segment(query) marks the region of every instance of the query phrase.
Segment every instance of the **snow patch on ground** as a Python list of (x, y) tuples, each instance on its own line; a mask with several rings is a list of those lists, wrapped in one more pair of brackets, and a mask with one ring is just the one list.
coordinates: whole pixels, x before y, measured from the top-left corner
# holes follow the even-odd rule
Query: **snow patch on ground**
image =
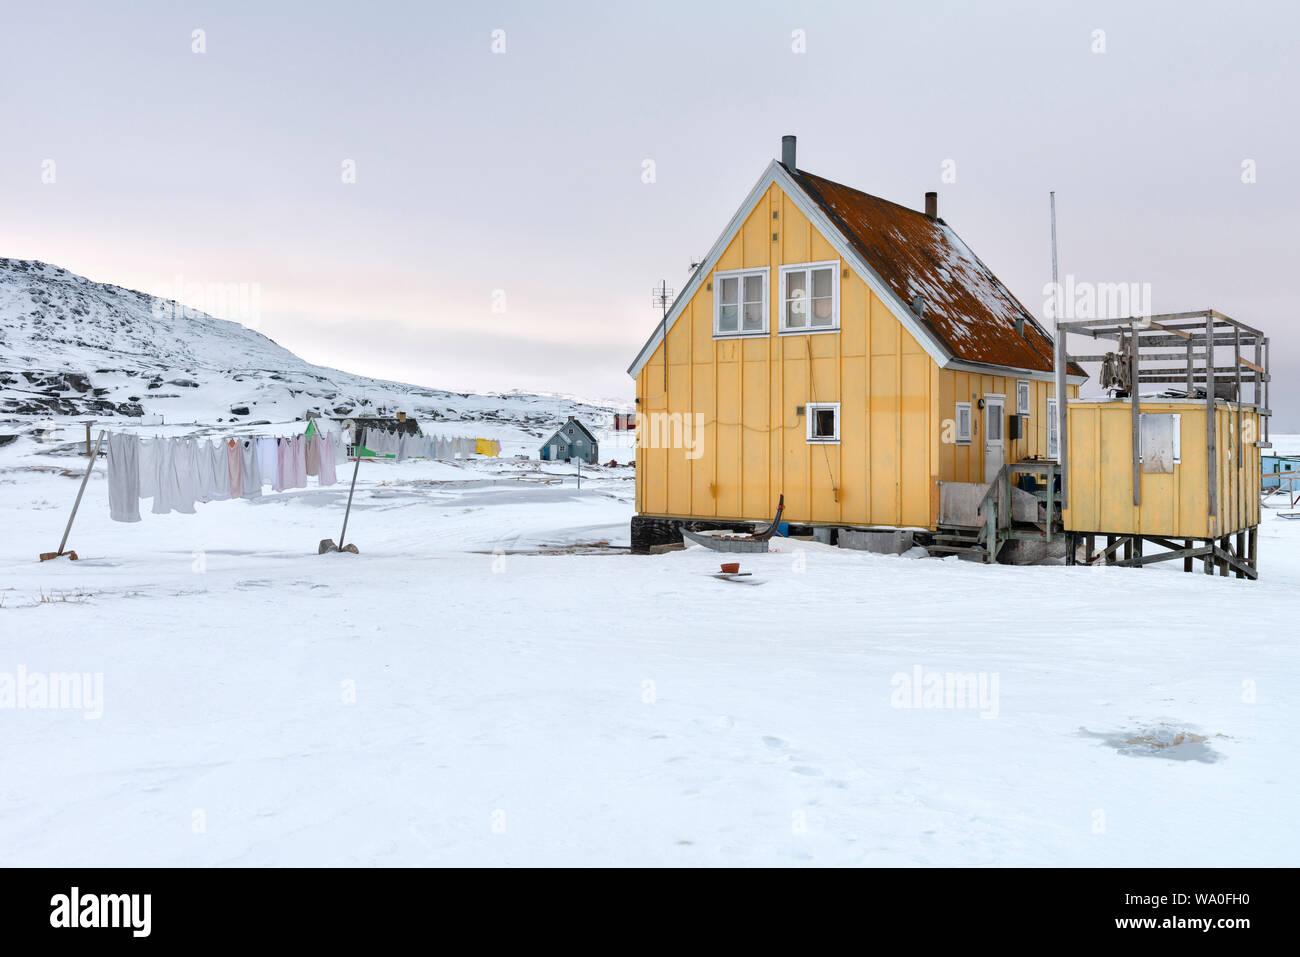
[(103, 473), (96, 469), (70, 542), (82, 560), (37, 563), (37, 553), (55, 548), (77, 487), (76, 455), (25, 440), (0, 450), (0, 674), (101, 674), (102, 716), (75, 709), (0, 708), (0, 863), (11, 865), (589, 865), (1291, 865), (1300, 840), (1286, 823), (1297, 802), (1296, 755), (1300, 524), (1264, 516), (1258, 583), (1155, 569), (1006, 567), (866, 554), (791, 540), (739, 560), (760, 584), (748, 588), (714, 578), (720, 556), (697, 547), (650, 558), (626, 554), (634, 478), (631, 468), (587, 470), (523, 461), (363, 463), (349, 534), (361, 554), (316, 555), (317, 541), (340, 534), (346, 485), (201, 506), (196, 516), (150, 516), (134, 526), (109, 522)]

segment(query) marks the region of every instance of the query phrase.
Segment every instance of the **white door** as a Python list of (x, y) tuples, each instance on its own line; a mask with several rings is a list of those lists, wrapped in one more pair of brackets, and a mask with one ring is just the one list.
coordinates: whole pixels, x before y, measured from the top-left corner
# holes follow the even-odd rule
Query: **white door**
[(985, 396), (985, 415), (984, 432), (985, 438), (984, 482), (991, 482), (1004, 463), (1004, 433), (1005, 421), (1004, 414), (1005, 398), (1001, 396)]

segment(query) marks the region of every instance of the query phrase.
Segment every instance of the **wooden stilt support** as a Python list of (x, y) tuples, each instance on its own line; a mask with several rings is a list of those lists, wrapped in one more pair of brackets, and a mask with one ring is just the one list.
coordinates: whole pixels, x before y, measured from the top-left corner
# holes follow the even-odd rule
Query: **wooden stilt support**
[[(1256, 581), (1258, 575), (1254, 563), (1255, 535), (1258, 529), (1247, 529), (1216, 538), (1192, 539), (1173, 539), (1157, 535), (1107, 534), (1105, 547), (1094, 553), (1088, 545), (1088, 555), (1083, 564), (1099, 564), (1136, 568), (1158, 563), (1181, 560), (1184, 572), (1194, 572), (1196, 560), (1200, 560), (1205, 574), (1237, 577)], [(1097, 533), (1067, 532), (1067, 548), (1076, 549), (1083, 542), (1089, 542)], [(1157, 546), (1158, 550), (1147, 551), (1147, 544)], [(1079, 564), (1077, 557), (1073, 564)]]

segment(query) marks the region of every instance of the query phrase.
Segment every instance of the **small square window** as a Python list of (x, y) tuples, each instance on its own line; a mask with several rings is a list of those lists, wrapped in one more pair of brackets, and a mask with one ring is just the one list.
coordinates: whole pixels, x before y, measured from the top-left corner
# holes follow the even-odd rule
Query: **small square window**
[(807, 424), (807, 441), (811, 443), (838, 443), (840, 439), (839, 426), (839, 403), (812, 403), (807, 406), (806, 416)]

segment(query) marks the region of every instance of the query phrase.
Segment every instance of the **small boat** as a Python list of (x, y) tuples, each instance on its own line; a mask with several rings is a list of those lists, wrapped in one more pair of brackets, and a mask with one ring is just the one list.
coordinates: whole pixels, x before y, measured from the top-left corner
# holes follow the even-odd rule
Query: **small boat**
[(682, 527), (681, 532), (684, 539), (715, 551), (738, 553), (764, 553), (768, 551), (768, 543), (779, 527), (784, 506), (784, 497), (782, 493), (779, 500), (775, 516), (769, 524), (749, 534), (739, 534), (724, 532), (709, 534)]

